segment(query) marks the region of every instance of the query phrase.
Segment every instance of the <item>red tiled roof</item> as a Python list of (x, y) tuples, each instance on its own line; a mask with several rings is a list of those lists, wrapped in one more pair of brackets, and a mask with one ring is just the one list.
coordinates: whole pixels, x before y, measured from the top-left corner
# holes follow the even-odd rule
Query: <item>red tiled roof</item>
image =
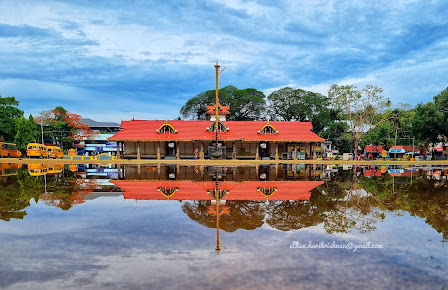
[(389, 172), (389, 175), (397, 177), (409, 177), (418, 175), (418, 172), (416, 172), (409, 170), (404, 170), (406, 171), (394, 172)]
[(381, 145), (379, 146), (365, 146), (364, 148), (364, 152), (371, 153), (381, 153), (383, 151), (383, 147)]
[(420, 150), (419, 146), (405, 145), (400, 145), (398, 146), (392, 146), (390, 149), (390, 150), (395, 149), (403, 149), (407, 152), (410, 152), (415, 151), (420, 152)]
[[(162, 188), (176, 188), (176, 192), (169, 198), (172, 200), (210, 200), (214, 199), (207, 191), (215, 189), (215, 183), (210, 181), (205, 182), (183, 181), (171, 181), (119, 180), (110, 180), (113, 183), (123, 190), (124, 199), (156, 200), (164, 200), (168, 198), (159, 190)], [(266, 200), (266, 196), (261, 193), (258, 189), (263, 188), (267, 189), (276, 187), (276, 191), (269, 197), (269, 200), (309, 200), (310, 196), (310, 191), (324, 182), (318, 181), (247, 181), (245, 182), (220, 182), (220, 188), (229, 192), (222, 198), (225, 200)]]
[(366, 176), (380, 176), (382, 175), (381, 170), (377, 169), (367, 169), (363, 171), (363, 175)]
[[(176, 120), (169, 121), (169, 124), (178, 132), (174, 134), (168, 133), (158, 133), (155, 131), (167, 121), (157, 120), (135, 120), (133, 121), (122, 121), (121, 126), (121, 130), (107, 140), (120, 141), (167, 141), (174, 140), (181, 141), (204, 140), (214, 140), (216, 133), (207, 131), (207, 129), (212, 123), (212, 121), (198, 121)], [(326, 140), (312, 132), (312, 126), (311, 122), (286, 121), (270, 121), (270, 125), (274, 127), (278, 132), (277, 134), (259, 134), (258, 131), (268, 122), (264, 121), (225, 121), (223, 122), (229, 129), (229, 131), (219, 133), (219, 140), (270, 141), (276, 141), (295, 142), (299, 141), (308, 142), (321, 142)]]
[[(230, 113), (230, 106), (223, 106), (220, 104), (218, 104), (218, 114), (223, 115), (229, 115)], [(213, 105), (209, 106), (207, 106), (207, 110), (206, 114), (212, 115), (210, 114), (216, 114), (215, 111), (215, 106)]]

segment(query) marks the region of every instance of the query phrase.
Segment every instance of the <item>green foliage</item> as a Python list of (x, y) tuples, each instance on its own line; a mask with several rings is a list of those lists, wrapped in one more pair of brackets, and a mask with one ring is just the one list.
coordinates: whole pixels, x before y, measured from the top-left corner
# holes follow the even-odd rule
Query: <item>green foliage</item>
[(389, 148), (395, 145), (394, 141), (395, 142), (394, 136), (395, 134), (395, 130), (393, 130), (391, 124), (388, 122), (384, 122), (373, 129), (368, 133), (363, 136), (362, 141), (360, 144), (362, 148), (367, 145), (381, 145), (385, 148)]
[(355, 154), (357, 154), (359, 140), (367, 133), (381, 124), (395, 116), (389, 109), (391, 103), (389, 99), (381, 95), (382, 89), (374, 85), (366, 85), (362, 90), (358, 90), (356, 86), (351, 85), (345, 86), (332, 85), (328, 92), (328, 94), (333, 104), (336, 108), (340, 109), (349, 127), (354, 147)]
[[(230, 215), (222, 215), (220, 218), (220, 228), (225, 231), (229, 232), (233, 232), (240, 229), (252, 230), (262, 226), (265, 213), (265, 208), (262, 202), (256, 201), (227, 201), (227, 205), (229, 206)], [(210, 228), (216, 228), (216, 215), (208, 214), (208, 201), (188, 201), (182, 203), (182, 210), (188, 215), (190, 219), (194, 220), (201, 224)]]
[(438, 108), (437, 105), (432, 102), (429, 102), (425, 104), (418, 104), (415, 109), (415, 115), (413, 119), (412, 126), (412, 131), (414, 136), (420, 141), (426, 144), (432, 142), (438, 142), (438, 137), (440, 133), (447, 129), (442, 127), (444, 115)]
[[(227, 86), (219, 90), (219, 99), (221, 104), (230, 106), (230, 115), (228, 120), (255, 120), (263, 118), (263, 114), (266, 107), (265, 98), (263, 92), (250, 88), (240, 90), (233, 86)], [(189, 99), (182, 107), (180, 111), (181, 117), (197, 120), (204, 120), (208, 119), (206, 106), (215, 104), (215, 90), (208, 90), (197, 95)]]
[(293, 120), (303, 121), (307, 121), (307, 115), (303, 106), (303, 102), (302, 98), (307, 92), (300, 90), (295, 90), (289, 87), (286, 87), (273, 92), (268, 96), (269, 106), (269, 112), (271, 119), (276, 120), (290, 121)]
[(32, 115), (30, 115), (28, 120), (24, 117), (22, 116), (17, 122), (17, 127), (16, 131), (17, 131), (14, 142), (16, 143), (17, 147), (18, 150), (22, 151), (22, 155), (26, 150), (26, 147), (28, 143), (33, 143), (37, 142), (39, 134), (39, 130), (33, 119)]
[(0, 94), (0, 140), (4, 139), (7, 142), (13, 142), (14, 138), (16, 135), (16, 120), (23, 116), (23, 110), (18, 109), (19, 101), (16, 100), (15, 97), (3, 97), (2, 98)]
[(441, 121), (440, 119), (441, 124), (440, 129), (442, 131), (438, 132), (443, 135), (448, 137), (448, 86), (447, 88), (434, 97), (434, 102), (438, 110), (441, 114)]
[(36, 123), (42, 125), (44, 129), (44, 140), (52, 142), (57, 142), (63, 149), (71, 146), (74, 140), (81, 140), (82, 138), (93, 139), (97, 133), (92, 131), (89, 127), (81, 122), (81, 116), (68, 111), (64, 108), (59, 106), (54, 109), (42, 112), (36, 118)]
[(330, 106), (330, 100), (329, 98), (318, 93), (316, 93), (299, 89), (293, 89), (289, 87), (286, 87), (273, 92), (268, 96), (269, 106), (269, 112), (271, 120), (277, 120), (290, 121), (294, 120), (301, 121), (310, 121), (313, 125), (313, 131), (319, 135), (331, 140), (339, 137), (342, 133), (344, 124), (335, 125), (340, 121), (340, 112)]
[[(412, 137), (415, 137), (412, 132), (412, 128), (415, 111), (407, 104), (403, 104), (398, 107), (387, 113), (395, 117), (386, 119), (385, 121), (374, 128), (364, 135), (361, 143), (362, 147), (369, 144), (376, 145), (381, 145), (387, 149), (395, 145), (395, 137), (397, 133), (397, 145), (411, 145), (413, 141)], [(415, 144), (418, 144), (417, 140), (415, 140)]]
[(317, 225), (323, 222), (325, 218), (323, 212), (311, 203), (304, 203), (297, 201), (284, 200), (275, 202), (275, 206), (267, 206), (267, 214), (266, 223), (272, 227), (284, 231), (295, 230), (309, 227)]
[(433, 98), (433, 102), (429, 102), (425, 104), (421, 103), (416, 106), (414, 115), (412, 121), (412, 133), (420, 142), (426, 144), (439, 142), (439, 135), (447, 137), (448, 135), (448, 87)]
[(20, 168), (18, 175), (8, 177), (0, 179), (0, 219), (7, 221), (11, 219), (23, 219), (27, 214), (25, 210), (30, 204), (30, 200), (33, 199), (37, 200), (39, 196), (44, 190), (42, 182), (34, 178), (29, 175), (26, 168)]

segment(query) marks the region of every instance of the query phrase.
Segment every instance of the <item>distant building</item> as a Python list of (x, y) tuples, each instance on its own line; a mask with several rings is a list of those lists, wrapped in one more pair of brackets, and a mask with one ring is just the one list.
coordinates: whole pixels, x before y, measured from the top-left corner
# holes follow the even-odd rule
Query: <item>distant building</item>
[(363, 153), (366, 158), (370, 158), (370, 154), (372, 154), (372, 158), (380, 158), (381, 156), (381, 152), (383, 151), (383, 147), (381, 146), (382, 145), (378, 146), (369, 145), (364, 147)]
[(98, 122), (91, 119), (86, 118), (82, 118), (81, 121), (84, 124), (88, 125), (90, 129), (98, 133), (94, 138), (94, 140), (89, 140), (85, 138), (83, 141), (73, 144), (73, 147), (77, 149), (78, 155), (87, 155), (89, 156), (104, 153), (108, 153), (112, 155), (116, 155), (117, 149), (117, 143), (113, 141), (108, 141), (107, 139), (112, 136), (120, 130), (120, 124), (113, 122)]
[(404, 154), (413, 152), (414, 154), (418, 155), (420, 154), (420, 150), (419, 146), (414, 145), (396, 145), (398, 146), (394, 146), (389, 149), (389, 153), (390, 157), (397, 158), (403, 158)]

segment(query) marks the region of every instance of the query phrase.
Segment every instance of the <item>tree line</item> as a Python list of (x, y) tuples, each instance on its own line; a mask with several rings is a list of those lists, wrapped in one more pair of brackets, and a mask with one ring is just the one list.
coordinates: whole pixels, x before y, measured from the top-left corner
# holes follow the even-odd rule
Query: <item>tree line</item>
[[(390, 99), (382, 95), (383, 89), (374, 85), (367, 85), (361, 89), (351, 85), (342, 86), (334, 85), (328, 90), (328, 96), (305, 90), (286, 87), (274, 91), (267, 96), (262, 92), (253, 88), (239, 89), (234, 86), (227, 86), (219, 90), (220, 104), (231, 106), (229, 120), (259, 120), (304, 121), (312, 122), (314, 133), (332, 142), (335, 147), (343, 152), (350, 152), (369, 144), (380, 145), (390, 149), (398, 139), (397, 144), (404, 145), (415, 143), (423, 146), (445, 140), (448, 135), (448, 87), (433, 97), (433, 101), (418, 104), (414, 107), (406, 104), (392, 105)], [(12, 97), (0, 97), (0, 141), (17, 143), (19, 150), (24, 151), (29, 142), (42, 142), (42, 129), (45, 141), (54, 142), (66, 149), (75, 141), (84, 138), (93, 139), (95, 134), (90, 128), (81, 122), (81, 116), (70, 112), (61, 106), (42, 112), (35, 118), (31, 115), (25, 119), (23, 111), (19, 109), (19, 101)], [(204, 120), (208, 119), (206, 106), (214, 104), (216, 90), (206, 90), (189, 99), (180, 109), (180, 116), (185, 119)]]
[(55, 143), (63, 148), (69, 148), (77, 140), (81, 140), (84, 138), (93, 139), (96, 133), (92, 131), (89, 127), (81, 122), (81, 116), (77, 114), (68, 111), (64, 108), (59, 106), (47, 111), (44, 111), (35, 117), (30, 114), (26, 119), (23, 111), (19, 109), (19, 102), (14, 96), (4, 97), (0, 96), (0, 142), (6, 142), (15, 143), (19, 151), (25, 152), (28, 143)]
[[(221, 104), (230, 106), (230, 114), (227, 120), (239, 120), (243, 121), (254, 120), (303, 121), (312, 122), (314, 133), (332, 142), (334, 146), (343, 152), (356, 152), (359, 148), (369, 144), (382, 145), (386, 148), (392, 147), (397, 139), (398, 145), (405, 145), (414, 144), (424, 146), (441, 141), (448, 135), (448, 87), (434, 97), (432, 102), (418, 104), (414, 107), (407, 104), (400, 104), (393, 106), (389, 98), (382, 95), (383, 89), (374, 85), (367, 85), (360, 89), (353, 85), (332, 85), (327, 96), (314, 92), (286, 87), (274, 91), (267, 96), (263, 92), (253, 88), (239, 89), (231, 85), (220, 89), (219, 96)], [(215, 104), (215, 90), (206, 90), (189, 99), (180, 109), (180, 116), (185, 119), (204, 120), (208, 119), (206, 106)]]

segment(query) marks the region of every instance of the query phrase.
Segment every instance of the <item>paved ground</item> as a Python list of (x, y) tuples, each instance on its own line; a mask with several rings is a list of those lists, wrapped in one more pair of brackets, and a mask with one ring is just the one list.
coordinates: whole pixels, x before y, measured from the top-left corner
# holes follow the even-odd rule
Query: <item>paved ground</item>
[(21, 158), (0, 158), (0, 163), (13, 163), (28, 164), (32, 163), (45, 164), (142, 164), (170, 164), (193, 165), (228, 165), (232, 166), (243, 165), (272, 164), (280, 163), (285, 164), (294, 164), (298, 163), (303, 164), (337, 164), (341, 165), (345, 164), (362, 165), (432, 165), (448, 165), (448, 160), (430, 161), (394, 161), (386, 160), (364, 161), (352, 160), (348, 161), (338, 160), (269, 160), (211, 160), (202, 159), (194, 160), (192, 159), (170, 160), (140, 159), (142, 160), (130, 159), (108, 160), (95, 161), (91, 160), (79, 160), (57, 159), (43, 159)]

